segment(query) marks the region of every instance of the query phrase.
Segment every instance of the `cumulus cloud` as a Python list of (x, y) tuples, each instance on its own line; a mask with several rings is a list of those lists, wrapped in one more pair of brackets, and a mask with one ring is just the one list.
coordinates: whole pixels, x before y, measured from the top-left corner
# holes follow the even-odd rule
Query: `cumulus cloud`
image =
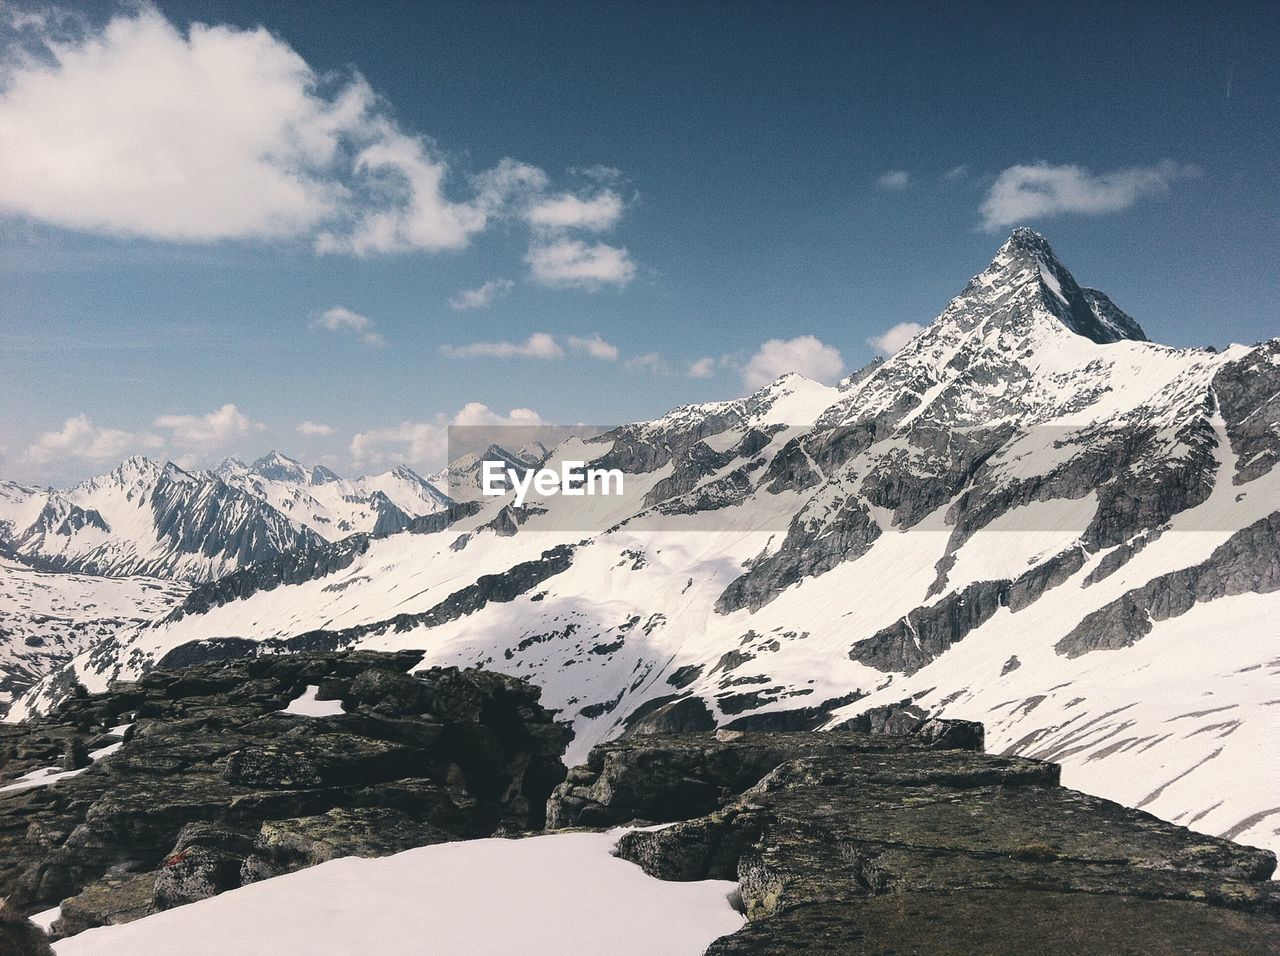
[(504, 415), (493, 411), (484, 403), (474, 402), (465, 405), (452, 416), (440, 414), (427, 421), (406, 421), (396, 425), (357, 433), (352, 439), (349, 450), (354, 463), (358, 465), (378, 465), (390, 462), (401, 462), (433, 469), (442, 466), (447, 453), (449, 426), (529, 426), (547, 424), (535, 410), (517, 407)]
[(317, 423), (309, 421), (304, 421), (296, 426), (296, 431), (300, 434), (307, 436), (312, 436), (323, 437), (332, 435), (335, 430), (332, 426), (322, 423)]
[(484, 309), (488, 307), (499, 298), (507, 294), (515, 286), (511, 279), (499, 278), (487, 282), (476, 288), (461, 291), (449, 301), (450, 308), (460, 311)]
[(895, 325), (880, 334), (867, 339), (868, 344), (880, 354), (892, 355), (898, 352), (907, 342), (924, 329), (922, 324), (911, 322), (903, 322)]
[(1078, 165), (1053, 165), (1043, 162), (1008, 167), (997, 176), (980, 208), (983, 228), (997, 230), (1026, 220), (1072, 213), (1097, 215), (1126, 209), (1140, 199), (1166, 193), (1174, 182), (1199, 175), (1196, 166), (1165, 160), (1152, 166), (1127, 168), (1097, 175)]
[(73, 229), (185, 241), (294, 236), (338, 214), (346, 191), (331, 173), (342, 135), (358, 130), (372, 104), (372, 93), (361, 80), (351, 80), (326, 97), (317, 78), (296, 52), (261, 28), (250, 30), (194, 24), (185, 36), (155, 10), (145, 7), (112, 18), (101, 30), (74, 37), (55, 32), (43, 36), (42, 50), (23, 56), (10, 49), (0, 101), (0, 209)]
[(154, 427), (169, 432), (169, 440), (178, 447), (191, 451), (205, 452), (224, 447), (238, 439), (265, 428), (263, 424), (253, 421), (239, 411), (236, 405), (228, 403), (205, 415), (179, 414), (161, 415), (153, 421)]
[(553, 190), (546, 172), (511, 158), (472, 176), (456, 173), (430, 138), (401, 128), (360, 74), (320, 75), (288, 44), (265, 29), (194, 23), (182, 31), (151, 5), (128, 5), (98, 27), (79, 16), (25, 15), (0, 57), (0, 214), (86, 232), (180, 242), (266, 240), (307, 242), (320, 253), (365, 256), (462, 248), (495, 221), (520, 222), (528, 231), (534, 276), (549, 285), (586, 288), (627, 282), (633, 270), (625, 250), (569, 240), (568, 230), (603, 231), (618, 223), (625, 204), (608, 184), (618, 179), (615, 170), (577, 171), (583, 191)]
[(141, 453), (171, 455), (185, 467), (195, 462), (199, 456), (224, 448), (232, 443), (266, 427), (242, 414), (234, 404), (228, 403), (206, 414), (169, 414), (156, 417), (152, 424), (157, 431), (135, 431), (95, 425), (87, 415), (81, 414), (67, 419), (61, 428), (42, 433), (23, 453), (23, 459), (31, 464), (44, 465), (73, 460), (96, 463), (115, 462), (129, 455)]
[(879, 176), (876, 183), (879, 188), (892, 191), (900, 191), (906, 189), (910, 181), (910, 176), (908, 172), (904, 170), (889, 170)]
[(697, 360), (690, 365), (687, 373), (689, 378), (700, 379), (711, 378), (715, 373), (717, 365), (717, 360), (713, 357), (707, 356)]
[(314, 327), (334, 332), (347, 332), (356, 334), (364, 345), (378, 348), (386, 343), (383, 337), (376, 331), (372, 320), (343, 306), (334, 306), (315, 316), (312, 323)]
[(532, 333), (524, 343), (517, 343), (506, 341), (481, 341), (462, 346), (444, 345), (440, 346), (440, 352), (449, 358), (465, 358), (484, 357), (507, 358), (519, 357), (549, 360), (562, 358), (565, 353), (563, 347), (548, 333)]
[(43, 465), (73, 459), (99, 463), (117, 460), (138, 449), (153, 449), (163, 444), (163, 439), (153, 434), (140, 434), (114, 428), (95, 426), (85, 413), (67, 419), (60, 429), (44, 432), (25, 451), (23, 458), (32, 464)]
[(595, 358), (607, 361), (617, 361), (619, 357), (619, 350), (617, 346), (604, 340), (597, 333), (588, 338), (569, 336), (567, 340), (570, 349), (576, 353), (588, 355)]
[(628, 371), (664, 376), (671, 375), (671, 369), (669, 364), (658, 352), (649, 352), (627, 359), (624, 363), (623, 368)]
[(591, 290), (608, 285), (625, 286), (633, 279), (636, 269), (627, 250), (602, 243), (589, 244), (578, 239), (563, 238), (552, 241), (534, 243), (526, 257), (534, 280), (545, 286), (555, 288), (579, 288)]
[(844, 362), (839, 351), (811, 335), (804, 335), (789, 340), (773, 339), (765, 342), (741, 369), (743, 386), (751, 391), (769, 384), (787, 372), (795, 372), (820, 382), (831, 383), (838, 379), (844, 368)]
[(446, 163), (432, 155), (424, 140), (400, 132), (391, 121), (379, 116), (368, 124), (374, 141), (359, 151), (354, 160), (354, 172), (364, 178), (365, 198), (370, 200), (355, 213), (345, 231), (325, 231), (317, 238), (317, 250), (328, 253), (348, 252), (357, 256), (424, 250), (456, 249), (466, 246), (471, 236), (485, 228), (488, 218), (486, 211), (474, 203), (449, 201), (445, 196)]
[(525, 215), (531, 224), (537, 227), (556, 229), (578, 228), (593, 231), (599, 231), (611, 228), (620, 220), (623, 210), (623, 203), (619, 195), (609, 189), (593, 197), (585, 199), (569, 193), (543, 199), (532, 205)]

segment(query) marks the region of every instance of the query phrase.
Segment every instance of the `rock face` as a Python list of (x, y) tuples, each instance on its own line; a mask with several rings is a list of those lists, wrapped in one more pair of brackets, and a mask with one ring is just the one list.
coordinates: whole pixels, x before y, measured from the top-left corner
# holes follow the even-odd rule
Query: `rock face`
[(1237, 532), (1200, 564), (1159, 576), (1087, 616), (1054, 646), (1057, 652), (1073, 658), (1100, 649), (1117, 649), (1130, 645), (1151, 631), (1155, 623), (1187, 612), (1194, 604), (1246, 593), (1267, 593), (1280, 589), (1280, 512), (1276, 512)]
[[(422, 652), (359, 652), (259, 656), (150, 672), (137, 683), (115, 685), (105, 694), (75, 696), (36, 725), (0, 727), (0, 880), (14, 904), (29, 912), (61, 904), (64, 912), (55, 934), (131, 919), (340, 856), (378, 856), (435, 842), (541, 828), (548, 795), (566, 774), (560, 758), (572, 733), (537, 703), (539, 690), (522, 681), (491, 672), (437, 668), (408, 675)], [(87, 749), (90, 766), (51, 785), (21, 788), (31, 771), (77, 769)]]
[(1056, 764), (983, 754), (971, 727), (925, 729), (935, 720), (904, 736), (841, 731), (821, 734), (733, 733), (636, 737), (596, 747), (585, 767), (574, 769), (549, 802), (548, 821), (555, 825), (681, 820), (664, 829), (631, 831), (620, 840), (617, 853), (663, 880), (737, 879), (748, 924), (712, 945), (711, 954), (920, 953), (1274, 952), (1280, 932), (1280, 892), (1268, 881), (1276, 862), (1273, 854), (1190, 832), (1144, 813), (1060, 787)]

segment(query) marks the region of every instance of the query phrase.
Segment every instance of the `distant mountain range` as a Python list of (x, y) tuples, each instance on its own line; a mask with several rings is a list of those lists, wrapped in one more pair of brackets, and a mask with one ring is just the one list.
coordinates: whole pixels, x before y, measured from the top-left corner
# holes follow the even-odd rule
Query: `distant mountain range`
[[(197, 475), (132, 461), (124, 472), (39, 501), (13, 494), (11, 545), (20, 556), (73, 566), (187, 575), (203, 582), (236, 567), (235, 576), (197, 587), (173, 610), (146, 626), (123, 628), (32, 688), (10, 716), (42, 711), (78, 681), (94, 691), (153, 666), (304, 648), (424, 649), (424, 663), (482, 666), (530, 678), (575, 727), (570, 764), (601, 739), (642, 729), (834, 727), (889, 706), (984, 722), (989, 749), (1059, 761), (1066, 783), (1202, 830), (1261, 846), (1280, 846), (1280, 811), (1261, 779), (1274, 779), (1275, 628), (1280, 602), (1280, 339), (1217, 351), (1160, 346), (1103, 293), (1079, 285), (1042, 236), (1019, 228), (943, 312), (899, 351), (830, 387), (790, 374), (744, 399), (684, 406), (663, 417), (551, 449), (548, 466), (569, 455), (626, 472), (629, 494), (601, 504), (590, 528), (571, 520), (583, 499), (543, 497), (518, 510), (504, 497), (452, 508), (429, 493), (401, 498), (390, 481), (361, 485), (352, 511), (325, 490), (333, 480), (278, 459)], [(403, 513), (439, 506), (404, 532), (328, 543), (341, 527), (369, 531), (387, 519), (375, 491)]]
[(230, 458), (211, 471), (187, 470), (141, 457), (130, 458), (114, 470), (66, 490), (36, 489), (0, 480), (0, 547), (15, 559), (36, 568), (116, 576), (140, 574), (195, 582), (206, 581), (290, 551), (310, 548), (360, 532), (387, 534), (403, 529), (412, 519), (446, 509), (450, 498), (404, 465), (377, 476), (344, 479), (322, 466), (307, 467), (274, 451), (248, 465)]

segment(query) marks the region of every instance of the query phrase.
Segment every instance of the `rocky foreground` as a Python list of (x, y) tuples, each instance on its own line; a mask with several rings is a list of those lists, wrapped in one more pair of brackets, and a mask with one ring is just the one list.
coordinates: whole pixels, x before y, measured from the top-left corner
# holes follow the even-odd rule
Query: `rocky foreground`
[(0, 727), (0, 886), (10, 905), (0, 912), (0, 952), (47, 952), (47, 942), (16, 916), (62, 905), (54, 936), (130, 920), (342, 856), (383, 856), (426, 844), (560, 828), (603, 828), (642, 822), (674, 825), (623, 834), (615, 852), (660, 880), (736, 879), (746, 927), (712, 944), (711, 953), (1027, 953), (1278, 952), (1280, 895), (1268, 880), (1277, 864), (1272, 854), (1200, 834), (1059, 786), (1056, 764), (983, 754), (981, 725), (884, 713), (851, 729), (825, 733), (732, 731), (632, 735), (594, 748), (586, 764), (566, 772), (560, 759), (570, 736), (527, 683), (490, 672), (447, 668), (406, 674), (421, 655), (349, 652), (264, 656), (156, 672), (103, 694), (75, 696), (39, 724)]
[(952, 747), (980, 745), (980, 727), (932, 720), (906, 738), (840, 731), (820, 734), (733, 732), (631, 738), (595, 748), (586, 766), (573, 769), (550, 801), (548, 824), (609, 824), (633, 818), (678, 822), (664, 829), (632, 831), (621, 838), (616, 852), (657, 878), (673, 880), (737, 879), (747, 926), (712, 945), (707, 954), (884, 953), (1280, 953), (1280, 893), (1268, 879), (1277, 865), (1274, 854), (1195, 833), (1117, 804), (1060, 787), (1055, 764)]
[[(54, 936), (130, 920), (341, 856), (380, 856), (427, 844), (542, 828), (547, 797), (566, 772), (560, 759), (571, 733), (537, 702), (537, 688), (493, 672), (439, 668), (408, 676), (422, 652), (274, 655), (149, 673), (136, 683), (114, 685), (108, 693), (72, 698), (53, 715), (33, 725), (0, 726), (0, 884), (12, 905), (30, 913), (62, 904)], [(313, 710), (340, 710), (326, 717), (282, 712), (313, 687)], [(74, 773), (45, 786), (26, 786), (52, 765)]]

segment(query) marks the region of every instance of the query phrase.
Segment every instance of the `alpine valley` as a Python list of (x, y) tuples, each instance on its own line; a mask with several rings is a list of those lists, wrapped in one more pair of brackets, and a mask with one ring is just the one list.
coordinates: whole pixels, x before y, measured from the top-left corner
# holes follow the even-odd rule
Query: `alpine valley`
[(989, 752), (1058, 762), (1064, 784), (1213, 836), (1280, 850), (1276, 726), (1280, 661), (1280, 339), (1218, 351), (1160, 346), (1102, 292), (1080, 285), (1039, 234), (1019, 228), (953, 301), (896, 354), (829, 386), (788, 374), (744, 399), (680, 407), (663, 417), (552, 447), (546, 461), (579, 460), (626, 473), (626, 496), (568, 499), (451, 497), (407, 468), (351, 481), (278, 455), (197, 472), (133, 457), (111, 473), (61, 492), (0, 483), (0, 667), (12, 722), (44, 715), (69, 696), (164, 670), (297, 652), (420, 651), (412, 667), (478, 667), (524, 678), (542, 689), (541, 704), (572, 724), (570, 767), (603, 741), (648, 730), (861, 730), (873, 722), (939, 717), (983, 722)]

